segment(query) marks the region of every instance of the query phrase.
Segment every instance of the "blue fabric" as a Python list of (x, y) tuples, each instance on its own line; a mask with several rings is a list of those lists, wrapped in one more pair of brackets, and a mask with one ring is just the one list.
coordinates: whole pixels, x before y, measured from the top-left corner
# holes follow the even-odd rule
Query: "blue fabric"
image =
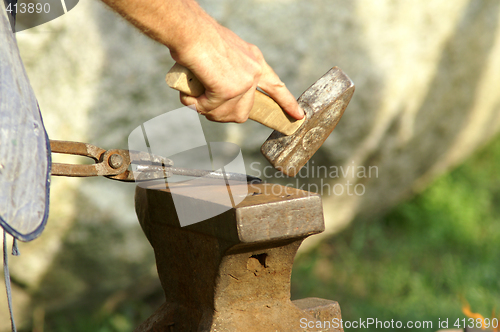
[(0, 0), (0, 143), (0, 199), (0, 226), (6, 230), (12, 236), (22, 241), (29, 241), (39, 236), (44, 228), (48, 217), (49, 205), (50, 176), (51, 160), (50, 143), (46, 133), (36, 99), (21, 59), (14, 34), (10, 26), (4, 2)]
[(10, 3), (11, 9), (17, 0), (5, 0), (0, 3), (0, 160), (0, 225), (3, 229), (3, 266), (8, 305), (10, 315), (12, 331), (17, 332), (13, 311), (10, 275), (8, 265), (7, 240), (7, 231), (14, 239), (12, 250), (12, 254), (18, 257), (17, 239), (29, 241), (40, 235), (45, 226), (48, 216), (51, 158), (50, 144), (42, 120), (38, 105), (21, 60), (14, 35), (15, 11), (10, 14), (5, 10)]

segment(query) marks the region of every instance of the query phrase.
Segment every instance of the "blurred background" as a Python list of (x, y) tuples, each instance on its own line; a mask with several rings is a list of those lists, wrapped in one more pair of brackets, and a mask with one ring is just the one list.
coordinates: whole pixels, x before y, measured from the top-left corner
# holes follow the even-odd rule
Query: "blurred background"
[[(200, 1), (201, 6), (218, 21), (261, 49), (267, 60), (296, 97), (332, 67), (339, 66), (356, 83), (356, 92), (340, 123), (309, 165), (378, 170), (370, 176), (329, 175), (286, 179), (260, 175), (266, 181), (287, 184), (322, 193), (327, 231), (307, 240), (297, 258), (292, 279), (292, 299), (315, 296), (339, 301), (345, 321), (369, 317), (388, 320), (429, 320), (465, 318), (461, 309), (466, 300), (474, 311), (491, 318), (493, 310), (500, 311), (500, 176), (496, 166), (500, 164), (500, 28), (500, 1), (492, 0), (381, 1), (285, 0)], [(10, 257), (16, 319), (24, 331), (130, 331), (148, 317), (163, 301), (152, 250), (140, 228), (134, 210), (134, 185), (97, 178), (78, 179), (52, 178), (50, 217), (44, 234), (33, 242), (20, 244), (21, 257)], [(17, 34), (22, 57), (41, 109), (49, 138), (87, 142), (105, 148), (127, 148), (128, 135), (138, 126), (156, 116), (181, 107), (177, 93), (167, 88), (163, 78), (173, 63), (167, 49), (141, 34), (97, 0), (82, 0), (65, 16)], [(217, 124), (201, 119), (207, 141), (229, 141), (241, 145), (248, 173), (255, 175), (268, 164), (258, 150), (272, 130), (255, 123)], [(363, 185), (363, 194), (326, 190), (337, 184), (345, 186), (347, 182)], [(0, 331), (10, 330), (5, 297), (0, 296)]]

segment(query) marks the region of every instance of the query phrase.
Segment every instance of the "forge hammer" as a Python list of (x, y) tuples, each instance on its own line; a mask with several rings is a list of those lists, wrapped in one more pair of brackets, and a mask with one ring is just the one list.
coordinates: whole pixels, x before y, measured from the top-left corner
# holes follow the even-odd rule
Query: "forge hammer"
[[(255, 94), (254, 104), (250, 113), (249, 118), (275, 130), (261, 147), (261, 152), (276, 169), (289, 176), (295, 176), (321, 146), (339, 122), (354, 92), (355, 87), (350, 78), (338, 67), (334, 67), (307, 89), (298, 99), (299, 106), (305, 111), (305, 117), (301, 120), (296, 120), (288, 116), (272, 98), (257, 90)], [(188, 95), (197, 97), (204, 93), (205, 88), (192, 72), (186, 68), (176, 63), (167, 74), (166, 81), (169, 86)]]

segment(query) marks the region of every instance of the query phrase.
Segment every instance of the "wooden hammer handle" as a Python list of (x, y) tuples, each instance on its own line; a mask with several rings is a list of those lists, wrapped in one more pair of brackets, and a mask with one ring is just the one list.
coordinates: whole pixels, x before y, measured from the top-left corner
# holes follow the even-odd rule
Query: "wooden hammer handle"
[[(279, 105), (271, 98), (260, 91), (256, 90), (254, 104), (249, 114), (249, 118), (286, 135), (291, 135), (300, 127), (305, 119), (299, 120), (294, 119), (283, 111)], [(166, 83), (172, 88), (191, 96), (198, 97), (204, 93), (205, 88), (192, 72), (188, 69), (176, 63), (169, 71), (166, 76)]]

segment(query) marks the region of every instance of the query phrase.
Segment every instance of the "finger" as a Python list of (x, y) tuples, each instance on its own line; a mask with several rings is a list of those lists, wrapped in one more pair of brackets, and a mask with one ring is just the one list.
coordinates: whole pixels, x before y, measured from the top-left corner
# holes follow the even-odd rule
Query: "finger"
[(238, 96), (227, 101), (217, 108), (205, 114), (207, 118), (212, 121), (225, 122), (231, 122), (242, 123), (247, 121), (250, 111), (253, 105), (254, 99), (254, 90), (249, 91), (242, 96)]
[(231, 109), (230, 108), (232, 119), (231, 121), (238, 123), (243, 123), (247, 121), (255, 100), (255, 93), (257, 85), (256, 84), (250, 89), (242, 96), (238, 100), (236, 106)]
[(231, 122), (242, 123), (247, 120), (254, 101), (257, 84), (257, 79), (251, 88), (242, 94), (236, 96), (227, 100), (207, 90), (206, 89), (205, 94), (198, 97), (190, 96), (184, 93), (180, 92), (180, 99), (181, 103), (187, 106), (194, 105), (198, 113), (205, 116), (208, 120), (220, 122)]
[(222, 122), (233, 122), (232, 111), (236, 104), (236, 100), (229, 100), (224, 103), (219, 107), (206, 113), (205, 115), (207, 119), (211, 121)]
[(201, 114), (198, 109), (197, 103), (197, 99), (182, 92), (180, 92), (180, 100), (183, 105), (188, 106), (194, 106), (197, 112)]
[(298, 120), (302, 119), (304, 117), (304, 113), (291, 93), (286, 87), (284, 83), (280, 80), (276, 73), (266, 64), (258, 86), (264, 91), (275, 101), (277, 102), (284, 111), (294, 118)]
[(198, 97), (194, 97), (181, 92), (180, 93), (180, 100), (183, 105), (188, 106), (194, 105), (194, 106), (196, 110), (199, 114), (204, 115), (208, 114), (210, 111), (219, 106), (218, 104), (213, 105), (215, 104), (213, 102), (209, 102), (206, 95), (204, 94)]
[(221, 102), (217, 97), (213, 97), (213, 100), (210, 99), (210, 95), (205, 97), (198, 97), (197, 100), (198, 106), (202, 111), (202, 112), (209, 120), (221, 122), (231, 122), (242, 123), (247, 120), (251, 109), (253, 105), (256, 86), (255, 82), (254, 86), (242, 94)]
[[(193, 97), (180, 92), (180, 102), (186, 106), (194, 106), (198, 113), (205, 116), (209, 121), (224, 122), (234, 122), (241, 123), (247, 120), (249, 112), (234, 111), (247, 108), (246, 107), (241, 105), (238, 105), (242, 96), (238, 96), (238, 98), (231, 99), (219, 105), (214, 109), (206, 110), (214, 105), (205, 97)], [(246, 104), (246, 99), (245, 98), (242, 105)]]

